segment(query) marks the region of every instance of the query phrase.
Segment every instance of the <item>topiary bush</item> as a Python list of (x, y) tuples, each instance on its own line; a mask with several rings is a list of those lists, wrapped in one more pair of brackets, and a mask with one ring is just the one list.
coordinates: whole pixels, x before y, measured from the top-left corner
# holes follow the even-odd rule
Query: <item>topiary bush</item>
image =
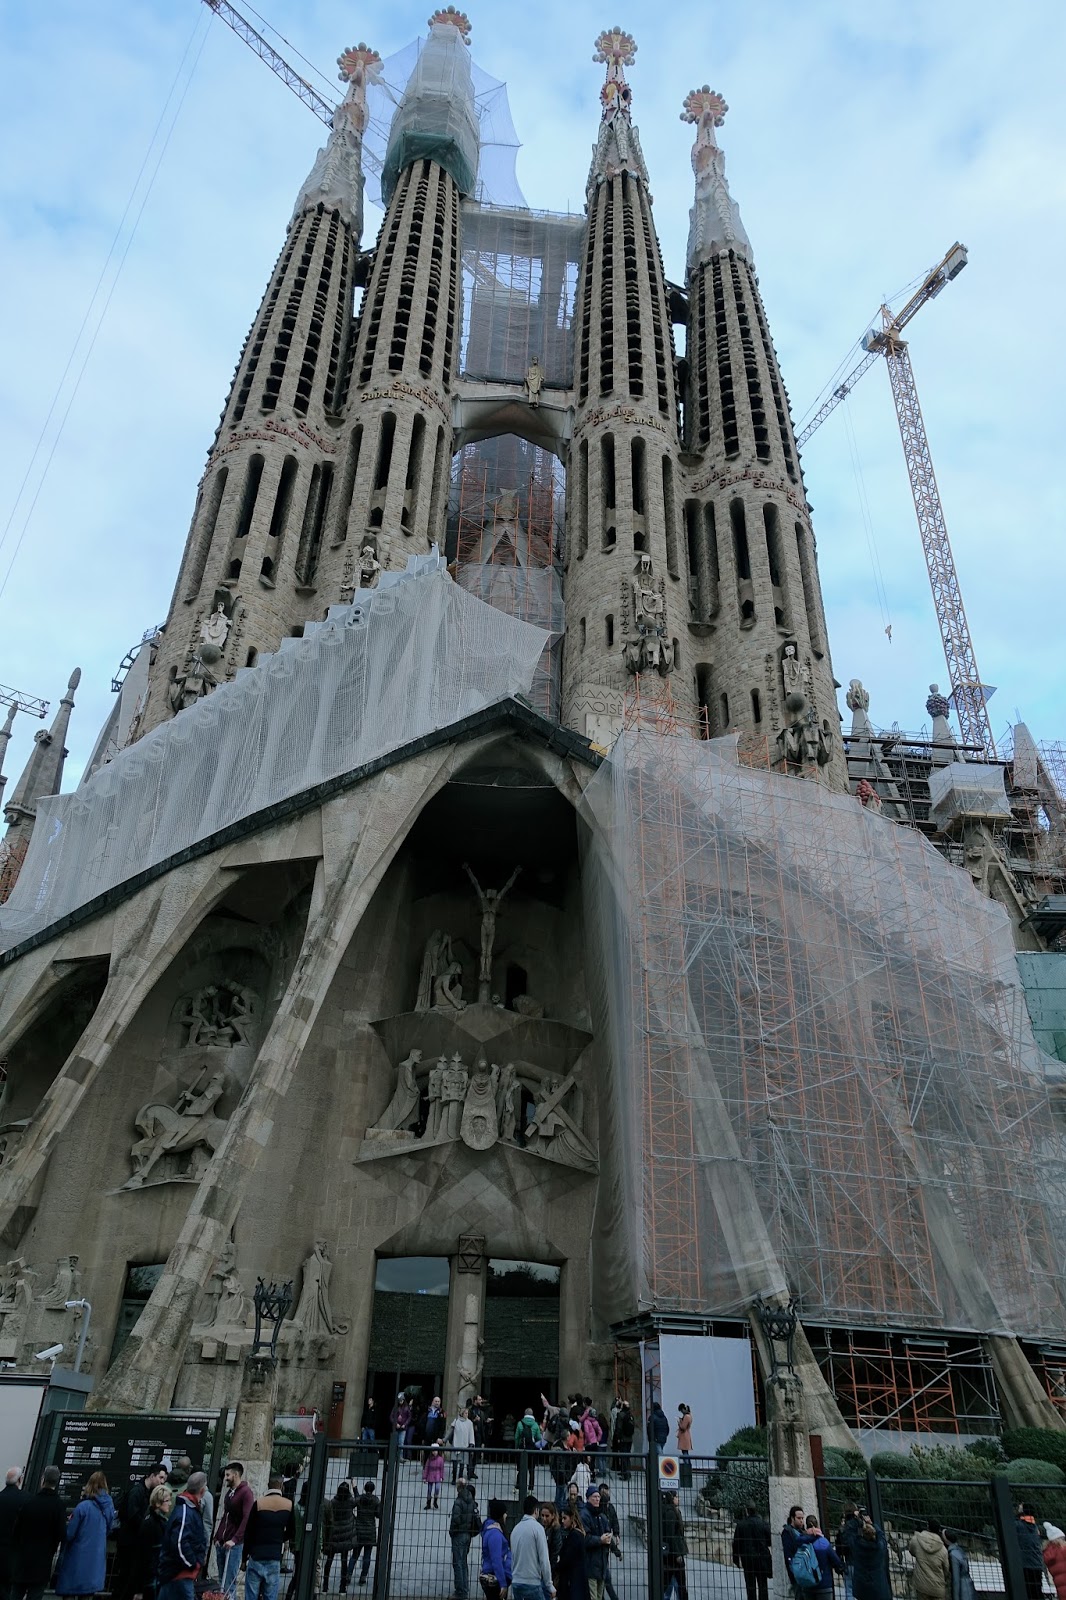
[(716, 1453), (719, 1457), (724, 1456), (730, 1457), (745, 1456), (766, 1457), (768, 1452), (767, 1431), (765, 1427), (745, 1426), (735, 1431), (718, 1449)]
[(911, 1455), (907, 1455), (894, 1451), (881, 1451), (873, 1455), (870, 1460), (870, 1465), (878, 1479), (914, 1479), (924, 1475)]

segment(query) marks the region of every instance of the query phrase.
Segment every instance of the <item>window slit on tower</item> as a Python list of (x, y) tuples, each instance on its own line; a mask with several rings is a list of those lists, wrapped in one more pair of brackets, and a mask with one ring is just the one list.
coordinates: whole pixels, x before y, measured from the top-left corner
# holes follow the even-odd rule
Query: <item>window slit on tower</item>
[(675, 503), (674, 495), (673, 464), (669, 456), (662, 456), (662, 485), (664, 508), (664, 519), (667, 567), (670, 577), (678, 578), (679, 574)]
[(188, 580), (184, 597), (187, 602), (194, 600), (198, 593), (213, 539), (228, 475), (228, 468), (224, 466), (216, 470), (211, 480), (197, 542), (194, 560), (188, 574)]
[(757, 457), (763, 461), (770, 460), (770, 445), (755, 344), (753, 339), (739, 262), (733, 257), (730, 264), (734, 301), (740, 335), (748, 391), (750, 412)]
[(274, 411), (277, 406), (310, 269), (322, 223), (322, 214), (320, 209), (310, 217), (299, 261), (290, 280), (290, 289), (286, 301), (265, 382), (260, 408), (264, 412)]
[(612, 435), (606, 435), (601, 441), (602, 485), (603, 503), (603, 525), (602, 542), (604, 550), (613, 549), (616, 543), (616, 485), (615, 462), (615, 443)]
[(634, 521), (633, 530), (633, 549), (638, 553), (647, 551), (648, 547), (646, 528), (646, 486), (645, 482), (646, 448), (643, 439), (633, 438), (631, 442), (631, 478)]
[(312, 305), (303, 357), (292, 406), (298, 414), (306, 415), (309, 407), (328, 306), (330, 288), (333, 276), (339, 224), (337, 214), (333, 213), (330, 218), (318, 279), (318, 285)]
[(579, 452), (577, 482), (574, 495), (577, 520), (577, 530), (578, 556), (583, 557), (587, 551), (588, 545), (589, 512), (588, 497), (589, 459), (589, 448), (587, 439), (582, 441)]
[(714, 305), (716, 357), (724, 454), (728, 458), (739, 454), (739, 440), (730, 348), (729, 331), (725, 307), (725, 294), (721, 260), (716, 258), (712, 265), (712, 290)]
[(744, 504), (738, 498), (730, 502), (730, 516), (733, 539), (738, 605), (742, 626), (751, 626), (755, 619), (754, 593), (751, 578), (750, 556)]
[(601, 247), (600, 387), (600, 395), (610, 394), (614, 388), (614, 204), (615, 186), (620, 180), (616, 178), (608, 180), (604, 186), (603, 216), (604, 224)]
[(323, 530), (327, 516), (333, 483), (333, 463), (319, 463), (312, 468), (311, 482), (306, 503), (296, 564), (296, 574), (299, 585), (312, 588), (316, 574)]
[(698, 709), (698, 726), (700, 738), (706, 740), (714, 736), (714, 696), (712, 667), (707, 663), (698, 663), (695, 668), (695, 675)]
[(787, 600), (784, 578), (778, 514), (777, 506), (766, 504), (763, 508), (763, 515), (768, 565), (773, 592), (775, 625), (783, 629), (788, 626)]
[(275, 499), (267, 538), (274, 542), (271, 547), (271, 554), (274, 561), (278, 561), (289, 514), (297, 472), (297, 463), (295, 458), (288, 456), (284, 460)]
[(246, 539), (251, 527), (264, 465), (264, 458), (258, 454), (254, 454), (248, 464), (240, 511), (234, 537), (237, 542)]
[(334, 518), (334, 529), (331, 542), (335, 548), (346, 540), (348, 514), (349, 516), (361, 451), (363, 432), (363, 424), (356, 424), (348, 443), (343, 472), (337, 497)]
[(417, 501), (421, 479), (422, 460), (426, 427), (425, 418), (421, 415), (417, 415), (413, 422), (405, 484), (404, 502), (401, 509), (401, 525), (405, 533), (410, 533), (417, 509)]
[(642, 349), (642, 327), (637, 259), (636, 230), (634, 207), (636, 184), (628, 174), (623, 173), (621, 179), (624, 285), (626, 312), (626, 341), (629, 393), (634, 396), (642, 396), (644, 392)]
[(795, 529), (807, 623), (813, 652), (819, 659), (825, 654), (825, 643), (818, 600), (817, 578), (814, 566), (812, 543), (809, 533), (800, 522), (796, 522)]

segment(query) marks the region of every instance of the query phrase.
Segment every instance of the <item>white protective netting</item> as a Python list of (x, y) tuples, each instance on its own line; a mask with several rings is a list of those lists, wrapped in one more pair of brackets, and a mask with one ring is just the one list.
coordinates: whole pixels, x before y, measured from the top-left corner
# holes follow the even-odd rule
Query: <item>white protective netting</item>
[(333, 607), (325, 623), (307, 624), (304, 638), (283, 640), (283, 647), (125, 750), (76, 791), (41, 801), (27, 857), (12, 895), (0, 909), (0, 949), (7, 949), (105, 891), (253, 813), (519, 693), (527, 693), (549, 634), (474, 598), (449, 578), (439, 557), (412, 558), (407, 574), (384, 574), (378, 590), (357, 593), (351, 606)]
[(600, 1210), (593, 1252), (609, 1319), (649, 1306), (706, 1316), (743, 1314), (755, 1295), (792, 1290), (811, 1321), (1060, 1336), (1066, 1315), (1066, 1152), (1026, 1008), (1008, 917), (920, 836), (813, 782), (738, 765), (733, 740), (704, 743), (647, 730), (625, 731), (585, 792), (595, 831), (584, 875), (589, 926), (599, 928), (600, 967), (593, 976), (598, 1028), (608, 1033), (614, 1076), (602, 1108)]

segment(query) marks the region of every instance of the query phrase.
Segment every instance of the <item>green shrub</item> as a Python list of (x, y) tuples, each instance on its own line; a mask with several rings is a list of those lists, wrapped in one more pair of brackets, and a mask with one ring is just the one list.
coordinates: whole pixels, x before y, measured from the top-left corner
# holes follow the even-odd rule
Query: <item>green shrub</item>
[(869, 1463), (878, 1478), (895, 1479), (913, 1479), (924, 1475), (912, 1456), (893, 1451), (882, 1451), (873, 1455)]
[(745, 1426), (735, 1431), (717, 1450), (717, 1455), (730, 1457), (743, 1456), (766, 1457), (768, 1452), (768, 1441), (765, 1427)]
[(1000, 1441), (995, 1438), (987, 1437), (974, 1440), (964, 1446), (962, 1451), (966, 1454), (973, 1455), (979, 1459), (997, 1463), (1005, 1459), (1004, 1449)]
[(1004, 1431), (1002, 1445), (1008, 1459), (1037, 1459), (1048, 1462), (1066, 1470), (1066, 1431), (1028, 1427)]

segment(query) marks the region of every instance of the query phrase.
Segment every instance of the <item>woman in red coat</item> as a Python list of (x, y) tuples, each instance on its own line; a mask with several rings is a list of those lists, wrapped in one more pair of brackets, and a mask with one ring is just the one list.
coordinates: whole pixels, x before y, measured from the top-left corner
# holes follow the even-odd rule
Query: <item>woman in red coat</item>
[(1047, 1539), (1043, 1552), (1044, 1562), (1053, 1580), (1058, 1600), (1066, 1600), (1066, 1534), (1055, 1525), (1045, 1521), (1044, 1527)]

